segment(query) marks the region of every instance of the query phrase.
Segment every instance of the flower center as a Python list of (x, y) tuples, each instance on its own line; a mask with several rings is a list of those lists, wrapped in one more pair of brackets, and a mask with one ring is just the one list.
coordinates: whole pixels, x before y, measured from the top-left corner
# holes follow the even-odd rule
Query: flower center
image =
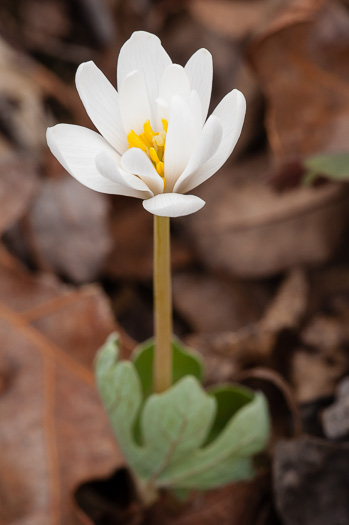
[(149, 157), (159, 175), (164, 179), (164, 154), (166, 139), (166, 135), (168, 126), (168, 122), (164, 119), (162, 119), (163, 129), (159, 132), (154, 132), (148, 119), (143, 126), (144, 132), (138, 135), (132, 130), (128, 133), (127, 138), (129, 148), (136, 147), (142, 149)]

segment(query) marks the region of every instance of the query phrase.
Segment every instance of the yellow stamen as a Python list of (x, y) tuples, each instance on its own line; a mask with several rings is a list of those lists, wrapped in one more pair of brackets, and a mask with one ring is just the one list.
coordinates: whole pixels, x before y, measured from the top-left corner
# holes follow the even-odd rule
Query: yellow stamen
[(159, 132), (154, 132), (148, 119), (143, 126), (144, 132), (138, 135), (132, 130), (128, 133), (127, 137), (129, 148), (135, 147), (140, 149), (146, 153), (151, 160), (155, 168), (164, 181), (164, 186), (166, 182), (164, 175), (164, 155), (166, 139), (166, 133), (168, 126), (168, 122), (164, 119), (162, 119), (163, 129)]
[(147, 148), (146, 146), (136, 133), (132, 130), (128, 133), (127, 138), (127, 140), (130, 148), (134, 147), (142, 149), (146, 154), (147, 152)]
[(156, 165), (156, 169), (160, 176), (163, 177), (164, 177), (164, 163), (162, 162), (158, 162)]
[(148, 148), (152, 147), (152, 143), (151, 140), (149, 140), (146, 134), (147, 133), (143, 133), (139, 135), (139, 137), (142, 141)]
[(149, 120), (145, 122), (144, 127), (144, 132), (146, 136), (150, 143), (152, 142), (152, 138), (153, 138), (155, 134), (151, 127), (150, 122)]
[(156, 164), (157, 164), (161, 161), (160, 160), (156, 151), (152, 146), (149, 150), (150, 157), (152, 161)]

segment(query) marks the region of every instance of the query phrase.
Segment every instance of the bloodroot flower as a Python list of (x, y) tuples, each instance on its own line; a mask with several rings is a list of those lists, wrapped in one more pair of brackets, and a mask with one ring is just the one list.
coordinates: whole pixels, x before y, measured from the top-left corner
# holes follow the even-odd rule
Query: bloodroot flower
[(184, 67), (173, 64), (157, 36), (142, 31), (134, 33), (121, 49), (118, 60), (117, 75), (118, 92), (92, 61), (81, 64), (77, 70), (76, 81), (77, 90), (88, 114), (100, 134), (86, 128), (74, 125), (59, 124), (47, 130), (47, 142), (52, 152), (67, 171), (81, 183), (93, 190), (105, 193), (124, 195), (143, 199), (143, 207), (154, 215), (170, 217), (182, 216), (198, 211), (206, 203), (198, 197), (186, 194), (213, 175), (223, 164), (231, 154), (240, 135), (245, 113), (245, 99), (241, 92), (234, 90), (226, 95), (206, 121), (212, 86), (212, 56), (206, 49), (200, 49), (192, 56)]

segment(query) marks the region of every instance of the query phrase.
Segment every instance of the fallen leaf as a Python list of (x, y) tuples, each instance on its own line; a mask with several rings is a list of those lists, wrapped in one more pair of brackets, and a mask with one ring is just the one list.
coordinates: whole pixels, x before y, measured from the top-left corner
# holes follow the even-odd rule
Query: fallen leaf
[(298, 401), (302, 403), (309, 402), (321, 397), (332, 395), (340, 378), (345, 374), (349, 366), (347, 348), (349, 341), (349, 333), (347, 321), (342, 322), (340, 318), (317, 315), (307, 324), (300, 334), (302, 346), (295, 352), (291, 359), (291, 367), (290, 376), (295, 389), (295, 394)]
[(0, 66), (1, 70), (0, 83), (0, 97), (2, 104), (0, 115), (0, 122), (7, 138), (12, 142), (14, 146), (32, 155), (38, 155), (45, 143), (46, 117), (42, 97), (42, 91), (35, 78), (29, 72), (33, 73), (33, 67), (30, 60), (26, 57), (10, 47), (4, 40), (0, 39)]
[(245, 525), (266, 525), (269, 521), (264, 521), (263, 517), (268, 509), (269, 488), (268, 477), (263, 475), (250, 482), (246, 483), (232, 484), (217, 490), (205, 492), (205, 494), (196, 494), (184, 507), (181, 511), (174, 509), (166, 502), (161, 502), (148, 511), (146, 523), (151, 523), (155, 525), (210, 525), (218, 521), (221, 525), (239, 525), (243, 523)]
[(262, 1), (256, 0), (246, 1), (212, 0), (191, 0), (189, 7), (191, 14), (201, 23), (211, 31), (217, 32), (221, 36), (228, 37), (234, 39), (246, 39), (256, 32), (260, 32), (262, 27), (272, 18), (275, 12), (284, 4), (283, 0), (266, 0)]
[(344, 439), (348, 440), (349, 436), (349, 380), (348, 376), (341, 380), (336, 389), (336, 401), (322, 412), (322, 423), (325, 436), (329, 439)]
[(287, 276), (283, 281), (278, 289), (277, 293), (264, 314), (260, 324), (262, 330), (278, 331), (288, 329), (294, 329), (299, 327), (307, 308), (309, 292), (310, 292), (307, 278), (302, 270), (295, 268)]
[[(106, 262), (106, 274), (110, 277), (118, 279), (146, 280), (152, 278), (153, 270), (153, 217), (145, 211), (138, 200), (124, 199), (117, 197), (113, 202), (110, 220), (111, 222), (111, 234), (114, 240), (113, 247)], [(193, 259), (193, 252), (189, 244), (174, 232), (171, 243), (171, 264), (173, 270), (179, 269), (191, 263)]]
[(217, 520), (223, 525), (271, 525), (269, 519), (273, 515), (270, 497), (271, 487), (268, 473), (262, 473), (253, 480), (245, 483), (231, 484), (218, 489), (192, 493), (185, 502), (177, 503), (171, 495), (162, 494), (160, 500), (147, 509), (142, 508), (141, 504), (135, 496), (135, 490), (130, 477), (124, 469), (119, 469), (111, 479), (92, 482), (80, 487), (77, 497), (81, 505), (85, 510), (87, 515), (94, 519), (94, 523), (134, 525), (148, 524), (155, 525), (210, 525)]
[(272, 449), (276, 442), (282, 437), (288, 436), (299, 437), (302, 431), (302, 424), (301, 417), (292, 386), (288, 383), (282, 375), (273, 369), (260, 367), (255, 367), (242, 372), (237, 376), (237, 380), (241, 382), (254, 390), (261, 391), (266, 395), (272, 420), (272, 431), (270, 447)]
[(349, 518), (349, 503), (347, 489), (349, 481), (349, 476), (347, 467), (349, 459), (349, 444), (333, 444), (320, 439), (305, 436), (299, 440), (280, 441), (276, 447), (273, 466), (274, 488), (277, 509), (284, 525), (314, 525), (326, 525), (330, 524), (347, 525)]
[(90, 523), (75, 510), (72, 495), (79, 484), (91, 478), (107, 476), (123, 462), (95, 390), (91, 364), (97, 349), (115, 327), (108, 302), (98, 287), (92, 286), (75, 290), (58, 282), (53, 276), (35, 277), (25, 272), (6, 252), (0, 250), (0, 296), (1, 370), (0, 417), (2, 422), (0, 438), (0, 523), (45, 525), (52, 524), (76, 525)]
[[(215, 271), (219, 271), (242, 278), (257, 278), (270, 276), (300, 265), (314, 266), (327, 261), (339, 244), (344, 233), (347, 220), (348, 193), (342, 186), (330, 185), (313, 188), (301, 188), (280, 194), (274, 192), (260, 178), (270, 173), (270, 165), (266, 157), (256, 157), (220, 173), (201, 187), (197, 194), (206, 201), (206, 206), (198, 213), (188, 217), (187, 223), (192, 238), (205, 265)], [(258, 180), (252, 178), (254, 173), (260, 175)], [(237, 182), (244, 178), (246, 182)]]
[(32, 200), (38, 188), (38, 174), (35, 165), (31, 162), (25, 159), (17, 158), (13, 155), (2, 155), (0, 162), (0, 233), (3, 234), (24, 215)]
[(261, 287), (246, 284), (219, 276), (207, 273), (203, 274), (196, 272), (174, 274), (173, 283), (173, 297), (175, 309), (188, 324), (193, 332), (215, 332), (235, 330), (254, 322), (261, 316), (262, 306), (265, 302), (265, 294)]
[(307, 280), (303, 270), (295, 269), (286, 276), (259, 322), (248, 325), (235, 331), (228, 331), (209, 334), (194, 334), (185, 339), (188, 345), (199, 350), (205, 357), (206, 382), (211, 383), (230, 381), (238, 375), (241, 371), (250, 366), (271, 364), (273, 359), (279, 362), (285, 361), (285, 343), (281, 335), (296, 333), (299, 329), (306, 313), (308, 301), (309, 288)]
[(348, 303), (349, 295), (349, 267), (344, 264), (335, 263), (330, 266), (317, 269), (309, 274), (310, 284), (310, 294), (309, 301), (310, 313), (314, 315), (322, 311), (332, 312), (335, 316), (340, 316), (343, 325), (349, 321), (349, 307)]
[(347, 58), (349, 49), (349, 14), (344, 5), (337, 1), (308, 1), (306, 2), (291, 2), (263, 35), (254, 41), (250, 50), (251, 61), (261, 83), (267, 99), (266, 124), (269, 142), (274, 154), (280, 162), (296, 157), (297, 158), (320, 152), (339, 152), (347, 149), (347, 139), (349, 128), (349, 99)]
[(112, 243), (108, 223), (108, 201), (106, 196), (90, 190), (81, 185), (70, 176), (60, 173), (60, 177), (50, 178), (43, 181), (27, 215), (25, 223), (15, 228), (7, 238), (7, 243), (11, 245), (11, 249), (25, 258), (36, 262), (37, 267), (45, 271), (49, 271), (65, 277), (76, 283), (88, 282), (96, 279), (101, 272), (107, 255), (111, 251)]

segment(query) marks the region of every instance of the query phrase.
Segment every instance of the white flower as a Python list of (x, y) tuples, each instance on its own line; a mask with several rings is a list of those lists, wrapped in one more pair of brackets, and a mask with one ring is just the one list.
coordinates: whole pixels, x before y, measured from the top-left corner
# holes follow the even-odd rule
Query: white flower
[(59, 124), (47, 130), (47, 142), (52, 152), (69, 173), (88, 188), (104, 193), (125, 195), (143, 199), (143, 207), (154, 215), (174, 217), (185, 215), (198, 211), (205, 203), (198, 196), (184, 195), (212, 176), (223, 164), (231, 154), (240, 135), (245, 113), (245, 99), (241, 92), (234, 90), (225, 96), (210, 117), (206, 120), (211, 95), (212, 79), (212, 56), (206, 49), (200, 49), (190, 58), (185, 67), (173, 63), (155, 35), (140, 31), (134, 33), (121, 49), (118, 61), (117, 74), (118, 92), (92, 61), (80, 64), (76, 76), (76, 86), (87, 113), (100, 133), (75, 125)]

